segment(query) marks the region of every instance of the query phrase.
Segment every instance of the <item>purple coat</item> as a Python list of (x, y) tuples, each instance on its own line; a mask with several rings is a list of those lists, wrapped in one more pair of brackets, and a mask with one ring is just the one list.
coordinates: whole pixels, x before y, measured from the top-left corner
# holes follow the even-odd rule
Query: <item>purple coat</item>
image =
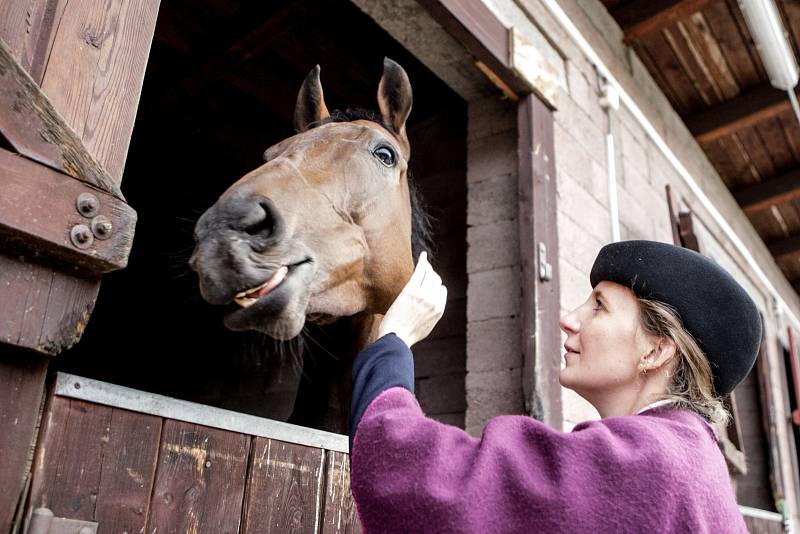
[(726, 465), (711, 426), (690, 411), (656, 407), (634, 416), (614, 417), (582, 423), (568, 433), (557, 431), (534, 419), (523, 416), (500, 416), (488, 422), (479, 440), (461, 430), (425, 417), (412, 392), (397, 386), (380, 393), (365, 410), (356, 430), (351, 459), (352, 490), (365, 534), (450, 533), (610, 532), (675, 533), (747, 533), (746, 527), (735, 500)]

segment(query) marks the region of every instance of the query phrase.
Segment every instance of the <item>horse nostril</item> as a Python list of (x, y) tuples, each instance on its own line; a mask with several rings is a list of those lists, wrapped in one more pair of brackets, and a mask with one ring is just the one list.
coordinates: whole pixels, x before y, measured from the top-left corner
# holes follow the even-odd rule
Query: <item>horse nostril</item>
[(268, 240), (271, 242), (280, 238), (281, 230), (281, 220), (274, 206), (270, 200), (264, 197), (254, 197), (253, 201), (241, 222), (240, 230), (254, 237)]

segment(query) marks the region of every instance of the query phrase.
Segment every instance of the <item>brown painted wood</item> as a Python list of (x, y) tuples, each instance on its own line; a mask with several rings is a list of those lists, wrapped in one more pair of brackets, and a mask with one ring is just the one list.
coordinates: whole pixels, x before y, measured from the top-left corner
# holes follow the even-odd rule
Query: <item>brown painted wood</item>
[(147, 532), (184, 532), (216, 534), (238, 532), (242, 515), (242, 508), (250, 441), (248, 436), (188, 423), (166, 420), (163, 427), (156, 478), (152, 496), (150, 516), (148, 520)]
[(3, 304), (0, 308), (0, 342), (31, 349), (37, 352), (54, 355), (74, 345), (80, 339), (93, 309), (99, 288), (99, 279), (86, 279), (31, 262), (23, 257), (11, 257), (0, 253), (0, 300)]
[(48, 63), (41, 85), (43, 91), (66, 121), (81, 137), (84, 144), (106, 170), (115, 184), (119, 186), (127, 154), (158, 12), (160, 0), (135, 0), (128, 2), (103, 3), (90, 0), (72, 0), (58, 22)]
[(0, 485), (3, 489), (0, 493), (0, 532), (9, 532), (22, 493), (30, 474), (30, 463), (29, 456), (34, 440), (43, 394), (48, 361), (47, 357), (29, 354), (17, 348), (0, 344), (0, 460)]
[[(519, 210), (521, 282), (521, 345), (523, 353), (522, 383), (527, 413), (559, 429), (562, 422), (561, 394), (558, 378), (561, 354), (558, 321), (560, 314), (559, 276), (558, 272), (559, 260), (557, 226), (557, 209), (556, 178), (552, 112), (534, 95), (528, 95), (518, 105)], [(546, 282), (539, 278), (539, 242), (546, 245), (546, 261), (552, 266), (552, 278)]]
[(122, 195), (118, 187), (96, 159), (89, 152), (80, 138), (67, 124), (35, 82), (17, 62), (9, 48), (0, 41), (0, 132), (18, 152), (34, 160), (92, 185), (121, 199)]
[[(0, 237), (5, 240), (4, 249), (13, 249), (38, 258), (50, 258), (58, 265), (72, 265), (87, 273), (99, 274), (123, 268), (127, 265), (128, 258), (132, 244), (137, 212), (113, 195), (89, 186), (82, 182), (0, 148), (0, 190), (4, 191), (0, 199)], [(92, 220), (78, 212), (76, 205), (78, 196), (83, 193), (91, 193), (99, 202), (99, 215), (107, 218), (114, 228), (108, 239), (100, 239), (95, 236), (90, 247), (86, 249), (78, 249), (71, 240), (70, 231), (76, 225), (91, 227)]]
[(689, 16), (702, 9), (711, 2), (717, 0), (634, 0), (610, 12), (625, 33), (625, 37), (629, 40), (658, 31), (665, 27)]
[(688, 127), (699, 143), (707, 143), (754, 125), (762, 121), (780, 114), (790, 109), (790, 102), (787, 94), (766, 84), (725, 102), (684, 118)]
[(770, 465), (770, 478), (773, 502), (778, 503), (784, 499), (785, 494), (781, 465), (777, 426), (779, 417), (783, 417), (783, 415), (776, 413), (770, 377), (770, 369), (766, 344), (768, 340), (763, 335), (755, 366), (757, 370), (759, 387), (761, 394), (761, 408), (763, 416), (762, 422), (769, 446), (768, 456)]
[(776, 242), (768, 243), (767, 245), (771, 253), (776, 260), (777, 261), (785, 261), (794, 258), (800, 254), (800, 234), (797, 234)]
[(785, 532), (782, 521), (771, 521), (766, 519), (744, 516), (745, 524), (750, 534), (782, 534)]
[(101, 460), (109, 439), (109, 429), (112, 408), (51, 395), (43, 417), (34, 468), (28, 512), (39, 507), (49, 507), (57, 517), (92, 521), (101, 480)]
[(746, 214), (751, 215), (767, 210), (774, 206), (800, 199), (800, 167), (767, 180), (762, 183), (734, 192), (734, 196), (739, 204)]
[(362, 532), (357, 512), (351, 491), (350, 480), (350, 474), (349, 455), (333, 451), (327, 451), (325, 474), (325, 505), (321, 530), (322, 534), (358, 534)]
[(8, 46), (23, 69), (29, 73), (31, 77), (37, 84), (41, 83), (48, 54), (51, 46), (54, 26), (54, 21), (58, 19), (66, 4), (66, 0), (4, 0), (0, 5), (0, 37)]
[(247, 496), (244, 513), (244, 533), (272, 533), (276, 534), (314, 532), (321, 516), (322, 497), (321, 493), (324, 476), (324, 450), (263, 438), (254, 438), (253, 443), (252, 461), (248, 477)]
[[(794, 390), (795, 399), (800, 399), (800, 334), (789, 325), (787, 328), (787, 335), (789, 342), (789, 352), (790, 370), (795, 391)], [(796, 408), (791, 412), (791, 418), (794, 425), (800, 426), (800, 409)]]
[(431, 15), (438, 22), (460, 43), (506, 85), (519, 96), (531, 92), (531, 86), (511, 70), (509, 49), (510, 43), (510, 32), (483, 2), (464, 2), (457, 0), (419, 0), (419, 2)]
[(112, 409), (107, 436), (108, 440), (101, 459), (101, 476), (93, 519), (99, 523), (98, 534), (127, 532), (132, 533), (145, 531), (151, 495), (155, 476), (162, 425), (162, 419), (154, 416), (117, 409)]

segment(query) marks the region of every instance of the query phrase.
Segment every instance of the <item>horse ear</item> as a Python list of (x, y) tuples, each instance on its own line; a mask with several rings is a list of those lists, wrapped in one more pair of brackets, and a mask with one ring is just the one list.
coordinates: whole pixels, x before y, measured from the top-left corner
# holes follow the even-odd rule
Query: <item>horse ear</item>
[(378, 102), (384, 124), (392, 130), (402, 139), (407, 141), (405, 124), (412, 107), (412, 91), (409, 79), (405, 71), (399, 64), (388, 58), (384, 58), (384, 69), (378, 90)]
[(324, 101), (322, 88), (320, 80), (320, 66), (316, 65), (309, 73), (305, 79), (298, 94), (294, 117), (294, 123), (295, 129), (299, 132), (304, 132), (330, 116)]

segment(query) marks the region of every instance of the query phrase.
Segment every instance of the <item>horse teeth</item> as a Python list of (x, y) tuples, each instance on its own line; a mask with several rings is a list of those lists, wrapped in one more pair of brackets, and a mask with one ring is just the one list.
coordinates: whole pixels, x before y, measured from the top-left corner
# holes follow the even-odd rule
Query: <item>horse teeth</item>
[(251, 298), (237, 295), (234, 300), (237, 304), (243, 308), (247, 308), (256, 302), (258, 300), (255, 298)]

